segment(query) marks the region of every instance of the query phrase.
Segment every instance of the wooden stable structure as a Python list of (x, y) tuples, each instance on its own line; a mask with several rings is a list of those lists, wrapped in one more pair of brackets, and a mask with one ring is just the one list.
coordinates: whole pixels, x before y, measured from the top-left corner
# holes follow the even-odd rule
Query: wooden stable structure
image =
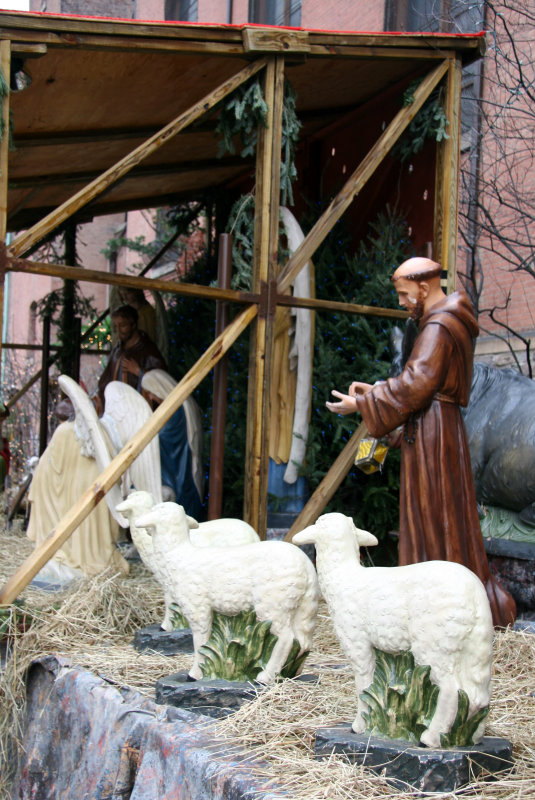
[[(23, 71), (32, 78), (30, 86), (3, 99), (2, 114), (6, 126), (12, 111), (16, 150), (8, 152), (8, 135), (3, 136), (0, 153), (0, 240), (8, 230), (18, 232), (0, 258), (2, 281), (9, 270), (94, 282), (168, 291), (240, 304), (242, 309), (153, 415), (82, 497), (49, 538), (3, 588), (0, 602), (10, 603), (118, 479), (143, 448), (250, 324), (252, 328), (249, 381), (244, 516), (261, 532), (265, 532), (267, 507), (267, 401), (270, 381), (272, 325), (276, 304), (301, 305), (309, 308), (395, 316), (393, 311), (325, 300), (295, 300), (287, 292), (295, 276), (384, 163), (393, 146), (438, 84), (445, 86), (445, 110), (449, 120), (448, 138), (438, 145), (434, 179), (433, 252), (447, 269), (449, 289), (453, 288), (456, 258), (461, 74), (462, 65), (481, 56), (485, 44), (482, 34), (455, 36), (434, 34), (365, 34), (238, 26), (156, 23), (0, 12), (0, 56), (3, 75)], [(185, 283), (154, 280), (32, 261), (25, 256), (47, 235), (70, 218), (76, 223), (119, 210), (149, 208), (194, 197), (205, 188), (240, 182), (255, 169), (255, 237), (252, 291), (247, 294)], [(283, 87), (287, 77), (296, 91), (303, 142), (320, 141), (323, 131), (345, 119), (359, 131), (353, 147), (358, 159), (306, 238), (285, 265), (277, 265)], [(268, 108), (267, 128), (260, 129), (255, 167), (234, 156), (218, 159), (211, 109), (254, 75), (261, 76)], [(302, 519), (316, 514), (336, 488), (338, 476), (356, 448), (353, 441), (335, 465)], [(421, 79), (410, 106), (392, 102), (415, 77)], [(373, 104), (386, 117), (375, 131), (362, 123)]]

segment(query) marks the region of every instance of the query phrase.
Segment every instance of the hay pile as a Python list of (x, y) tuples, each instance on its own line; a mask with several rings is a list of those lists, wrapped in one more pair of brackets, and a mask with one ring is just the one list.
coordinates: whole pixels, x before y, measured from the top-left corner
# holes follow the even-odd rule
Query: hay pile
[[(24, 672), (32, 659), (53, 652), (118, 684), (127, 685), (151, 697), (156, 679), (191, 666), (191, 656), (167, 657), (137, 653), (130, 644), (135, 630), (159, 620), (164, 613), (159, 587), (140, 563), (133, 566), (129, 579), (106, 573), (95, 579), (81, 582), (71, 590), (55, 596), (27, 588), (21, 598), (31, 626), (23, 633), (11, 630), (12, 645), (0, 685), (0, 758), (3, 764), (19, 738), (24, 700)], [(260, 772), (268, 789), (270, 781), (282, 782), (286, 796), (296, 800), (340, 799), (344, 798), (411, 797), (389, 787), (384, 780), (335, 756), (327, 761), (315, 761), (312, 757), (315, 729), (353, 719), (355, 712), (353, 678), (336, 639), (326, 611), (322, 606), (313, 650), (304, 669), (319, 675), (319, 685), (290, 680), (266, 689), (255, 700), (215, 726), (227, 752), (244, 746), (267, 765)], [(496, 635), (493, 695), (487, 733), (510, 739), (514, 746), (515, 772), (496, 783), (475, 783), (462, 792), (464, 797), (506, 800), (535, 797), (535, 635), (507, 631)], [(0, 545), (3, 553), (0, 580), (2, 584), (31, 551), (32, 546), (20, 530), (4, 531), (0, 520)], [(6, 770), (2, 769), (0, 797), (9, 797)]]

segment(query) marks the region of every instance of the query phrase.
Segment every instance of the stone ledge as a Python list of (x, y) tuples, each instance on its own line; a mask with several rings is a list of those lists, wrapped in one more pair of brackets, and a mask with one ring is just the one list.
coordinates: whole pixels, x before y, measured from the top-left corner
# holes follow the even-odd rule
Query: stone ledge
[[(156, 703), (165, 704), (208, 716), (214, 718), (223, 718), (236, 711), (245, 703), (255, 698), (267, 686), (256, 682), (247, 682), (229, 681), (222, 679), (209, 679), (191, 680), (186, 670), (180, 672), (158, 680), (155, 685), (155, 695)], [(304, 674), (297, 677), (298, 681), (317, 683), (318, 676), (310, 674)]]
[(183, 653), (193, 653), (193, 642), (191, 630), (188, 628), (176, 630), (168, 632), (161, 629), (159, 625), (153, 625), (137, 630), (134, 635), (133, 646), (137, 651), (152, 650), (160, 653), (164, 655), (175, 655)]
[(432, 749), (413, 745), (404, 741), (384, 739), (363, 734), (353, 734), (349, 722), (316, 730), (315, 757), (319, 759), (328, 758), (334, 753), (345, 755), (352, 763), (361, 764), (384, 776), (388, 782), (400, 790), (415, 789), (422, 792), (452, 792), (477, 779), (494, 778), (496, 774), (513, 766), (511, 743), (506, 740), (496, 737), (485, 737), (479, 745), (449, 749)]

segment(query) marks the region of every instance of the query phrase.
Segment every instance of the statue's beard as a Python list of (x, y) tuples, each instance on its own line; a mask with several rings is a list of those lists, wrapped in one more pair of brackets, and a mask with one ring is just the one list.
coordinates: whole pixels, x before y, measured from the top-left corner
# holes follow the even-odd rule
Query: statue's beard
[(409, 299), (411, 304), (412, 304), (408, 311), (409, 316), (413, 321), (418, 322), (423, 315), (424, 309), (424, 301), (421, 295), (416, 299)]

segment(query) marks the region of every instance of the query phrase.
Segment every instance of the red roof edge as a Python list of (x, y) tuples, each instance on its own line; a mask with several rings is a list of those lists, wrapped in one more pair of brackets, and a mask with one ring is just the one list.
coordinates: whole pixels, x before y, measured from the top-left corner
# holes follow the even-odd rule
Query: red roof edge
[(219, 22), (199, 22), (168, 20), (154, 20), (96, 16), (92, 16), (34, 11), (21, 11), (9, 9), (5, 9), (0, 6), (0, 12), (19, 15), (69, 19), (78, 19), (86, 21), (93, 21), (93, 20), (144, 24), (175, 25), (197, 27), (219, 27), (241, 30), (246, 27), (271, 28), (278, 28), (286, 30), (306, 31), (313, 33), (333, 33), (355, 35), (384, 35), (406, 37), (435, 37), (439, 38), (448, 37), (454, 38), (469, 37), (484, 37), (486, 32), (483, 30), (471, 33), (455, 33), (415, 31), (379, 31), (341, 30), (268, 25), (249, 22), (239, 24)]

